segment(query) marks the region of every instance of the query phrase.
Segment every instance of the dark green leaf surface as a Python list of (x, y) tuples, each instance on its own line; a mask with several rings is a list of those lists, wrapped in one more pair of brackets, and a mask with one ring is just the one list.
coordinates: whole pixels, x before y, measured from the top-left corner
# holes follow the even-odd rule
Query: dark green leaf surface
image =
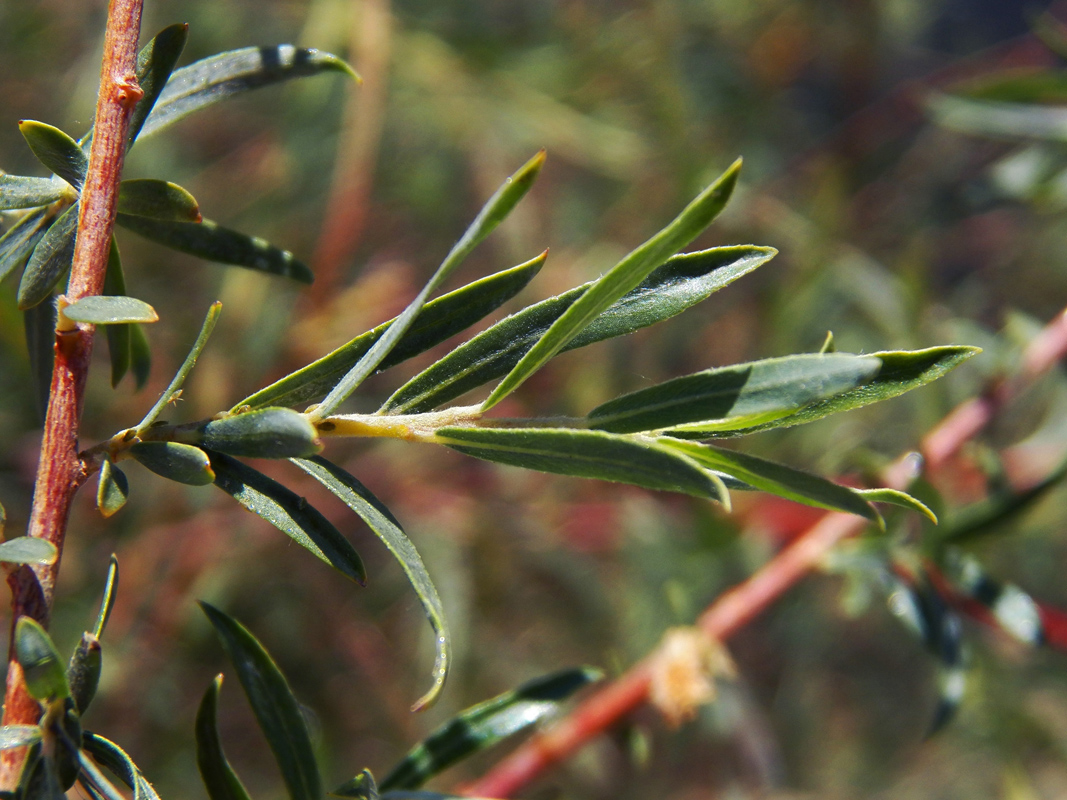
[(111, 325), (135, 322), (150, 323), (158, 321), (158, 314), (152, 306), (134, 297), (110, 295), (87, 296), (64, 308), (63, 313), (70, 321), (100, 325)]
[(286, 408), (265, 408), (232, 415), (208, 422), (197, 429), (180, 437), (184, 441), (194, 442), (212, 450), (238, 456), (258, 458), (293, 458), (309, 456), (319, 452), (323, 448), (316, 429), (304, 414)]
[(13, 638), (15, 657), (23, 671), (28, 693), (37, 700), (46, 703), (70, 696), (70, 691), (59, 655), (50, 638), (38, 622), (29, 617), (21, 616), (17, 621)]
[(39, 416), (42, 425), (45, 418), (50, 392), (55, 357), (54, 350), (56, 339), (56, 305), (51, 301), (41, 303), (23, 312), (23, 317), (32, 386)]
[(462, 759), (487, 748), (507, 737), (532, 725), (558, 708), (560, 703), (578, 690), (601, 677), (601, 672), (588, 668), (563, 671), (531, 681), (516, 689), (469, 708), (436, 730), (406, 756), (380, 784), (380, 791), (416, 789), (434, 775)]
[(238, 622), (209, 604), (201, 602), (201, 606), (214, 627), (236, 672), (254, 713), (279, 766), (291, 800), (322, 800), (323, 790), (311, 743), (299, 705), (282, 673), (266, 651), (253, 635)]
[(734, 189), (741, 166), (740, 158), (723, 175), (696, 198), (666, 227), (629, 254), (596, 281), (559, 316), (493, 391), (481, 407), (487, 411), (513, 391), (564, 347), (597, 317), (621, 298), (641, 284), (653, 270), (696, 238), (724, 208)]
[(69, 188), (50, 178), (45, 178), (0, 174), (0, 210), (7, 210), (29, 208), (51, 204), (61, 199), (69, 192)]
[(176, 184), (165, 181), (152, 179), (123, 180), (119, 187), (117, 211), (124, 214), (151, 218), (166, 221), (199, 223), (201, 218), (197, 201), (188, 191)]
[(44, 123), (32, 120), (21, 120), (19, 124), (20, 131), (36, 157), (50, 170), (79, 191), (82, 187), (88, 168), (88, 156), (73, 138), (58, 128)]
[(921, 514), (937, 524), (938, 520), (936, 514), (926, 505), (914, 497), (904, 492), (888, 488), (875, 488), (871, 489), (857, 489), (855, 492), (871, 503), (883, 503), (898, 506)]
[(143, 96), (134, 108), (128, 132), (128, 147), (134, 142), (168, 83), (175, 65), (183, 50), (188, 36), (188, 24), (180, 23), (165, 27), (138, 54), (135, 71)]
[[(591, 286), (590, 282), (558, 296), (540, 302), (504, 319), (456, 349), (398, 389), (380, 409), (386, 413), (419, 413), (431, 410), (510, 371), (562, 313)], [(658, 268), (640, 285), (614, 303), (564, 347), (565, 351), (636, 331), (677, 315), (770, 260), (778, 252), (770, 247), (737, 246), (711, 249), (672, 257)]]
[(361, 517), (400, 563), (419, 599), (434, 632), (436, 657), (433, 674), (433, 684), (429, 692), (415, 703), (413, 710), (422, 710), (429, 707), (437, 698), (444, 685), (451, 664), (450, 637), (442, 603), (435, 587), (418, 552), (394, 516), (363, 484), (343, 469), (320, 457), (306, 459), (293, 459), (294, 463), (314, 477)]
[(130, 446), (129, 453), (137, 461), (151, 471), (167, 479), (188, 485), (201, 486), (213, 483), (216, 477), (211, 467), (211, 462), (204, 450), (191, 445), (175, 442), (151, 441), (141, 441)]
[(55, 214), (60, 212), (53, 208), (43, 208), (31, 211), (16, 222), (0, 239), (0, 281), (25, 264), (53, 221)]
[[(110, 325), (106, 329), (111, 370), (111, 385), (115, 388), (130, 368), (130, 325)], [(111, 242), (108, 262), (102, 294), (109, 296), (124, 296), (126, 292), (124, 275), (117, 243), (113, 235)]]
[(719, 479), (682, 452), (659, 444), (651, 439), (622, 436), (599, 431), (535, 428), (520, 429), (445, 427), (436, 432), (435, 441), (468, 455), (487, 460), (546, 472), (632, 484), (655, 490), (674, 491), (719, 501), (728, 506), (729, 498), (725, 487)]
[(226, 52), (196, 62), (173, 72), (141, 132), (145, 136), (150, 135), (194, 112), (238, 93), (295, 78), (313, 76), (329, 70), (357, 77), (348, 65), (338, 57), (318, 50), (301, 48), (285, 44), (269, 47), (252, 47)]
[(35, 537), (25, 536), (20, 536), (0, 543), (0, 562), (12, 564), (50, 564), (55, 562), (57, 555), (56, 547), (47, 540)]
[(313, 283), (313, 276), (309, 268), (290, 253), (274, 246), (264, 240), (226, 228), (206, 219), (199, 223), (168, 221), (121, 213), (115, 218), (118, 224), (144, 237), (182, 252), (220, 263), (234, 265), (291, 278), (304, 283)]
[[(546, 259), (545, 252), (530, 261), (471, 283), (426, 304), (407, 332), (378, 366), (378, 371), (387, 369), (436, 345), (480, 320), (516, 295), (537, 274)], [(337, 350), (250, 396), (234, 406), (234, 411), (245, 406), (255, 408), (269, 405), (292, 406), (317, 400), (325, 396), (378, 340), (395, 320), (395, 318), (355, 338)]]
[(151, 364), (151, 353), (148, 341), (141, 326), (137, 324), (129, 325), (130, 339), (131, 369), (134, 376), (136, 387), (139, 389), (143, 388), (150, 374)]
[(805, 504), (826, 509), (856, 514), (881, 524), (881, 518), (871, 504), (853, 489), (833, 483), (819, 476), (749, 455), (711, 446), (660, 437), (657, 441), (663, 446), (685, 454), (709, 469), (724, 472), (760, 490)]
[(881, 360), (881, 368), (864, 384), (803, 408), (797, 412), (769, 422), (735, 430), (706, 429), (698, 425), (670, 431), (672, 437), (691, 439), (738, 436), (760, 431), (803, 424), (837, 413), (850, 410), (892, 398), (936, 380), (963, 362), (981, 352), (980, 348), (964, 346), (943, 346), (914, 351), (886, 351), (871, 353), (869, 357)]
[(288, 535), (301, 545), (345, 575), (361, 584), (365, 582), (364, 566), (356, 551), (344, 536), (302, 497), (257, 471), (221, 453), (209, 453), (212, 467), (216, 474), (215, 485), (232, 496), (245, 508), (264, 519)]
[(75, 710), (80, 715), (86, 711), (96, 694), (102, 667), (102, 654), (100, 642), (93, 634), (86, 632), (72, 655), (67, 671), (67, 677)]
[(18, 307), (23, 310), (38, 305), (50, 297), (54, 286), (71, 266), (75, 247), (80, 202), (76, 202), (60, 216), (44, 235), (32, 252), (21, 280), (18, 292)]
[(110, 557), (104, 592), (101, 601), (96, 622), (93, 629), (93, 635), (98, 639), (102, 637), (116, 600), (119, 575), (117, 556), (113, 553)]
[(34, 725), (6, 725), (0, 728), (0, 750), (31, 745), (41, 740), (42, 732), (38, 726)]
[(202, 699), (197, 714), (195, 724), (197, 765), (210, 800), (250, 800), (248, 793), (228, 761), (223, 750), (217, 725), (217, 705), (223, 679), (221, 674), (215, 678)]
[(313, 414), (317, 420), (333, 414), (339, 406), (381, 363), (414, 323), (430, 296), (474, 249), (481, 242), (501, 223), (531, 188), (544, 163), (545, 155), (543, 149), (506, 180), (486, 203), (459, 240), (452, 248), (427, 284), (373, 345), (327, 395)]
[(1063, 70), (1022, 68), (997, 70), (974, 79), (952, 86), (953, 93), (977, 100), (981, 100), (1028, 104), (1049, 103), (1062, 104), (1067, 101), (1067, 71)]
[(111, 771), (133, 790), (133, 800), (159, 800), (158, 795), (139, 769), (122, 749), (112, 742), (87, 730), (83, 736), (82, 746), (97, 762)]
[(879, 370), (881, 363), (877, 358), (839, 354), (799, 355), (760, 361), (709, 370), (678, 378), (617, 398), (594, 409), (588, 416), (591, 427), (619, 433), (657, 430), (697, 422), (702, 430), (719, 430), (743, 428), (771, 421), (860, 385)]
[(106, 519), (116, 513), (126, 504), (129, 494), (128, 480), (122, 470), (109, 460), (105, 460), (101, 465), (98, 477), (97, 496), (97, 508)]

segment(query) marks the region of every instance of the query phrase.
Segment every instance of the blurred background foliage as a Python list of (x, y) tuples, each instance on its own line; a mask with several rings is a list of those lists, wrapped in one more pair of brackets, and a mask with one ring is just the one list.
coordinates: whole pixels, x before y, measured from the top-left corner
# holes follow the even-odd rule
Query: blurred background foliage
[[(839, 477), (871, 474), (909, 448), (956, 403), (1017, 368), (1021, 349), (1067, 303), (1067, 215), (1058, 177), (1065, 137), (988, 136), (939, 126), (925, 104), (931, 93), (1006, 69), (1055, 70), (1058, 56), (1032, 32), (1047, 3), (980, 0), (463, 0), (148, 0), (143, 35), (184, 20), (192, 30), (183, 62), (234, 47), (290, 42), (346, 55), (367, 80), (360, 90), (335, 77), (296, 82), (226, 102), (135, 148), (126, 177), (168, 177), (193, 191), (205, 215), (290, 249), (317, 271), (312, 289), (185, 257), (119, 232), (130, 287), (163, 316), (149, 332), (156, 364), (147, 390), (111, 389), (102, 345), (82, 427), (86, 446), (139, 419), (181, 361), (211, 300), (224, 301), (221, 324), (171, 416), (201, 419), (401, 310), (501, 179), (543, 145), (550, 160), (531, 196), (453, 281), (453, 286), (552, 248), (547, 266), (519, 300), (549, 296), (593, 277), (662, 224), (739, 154), (745, 158), (741, 192), (699, 245), (751, 242), (781, 249), (774, 262), (672, 322), (563, 356), (527, 384), (513, 402), (531, 413), (580, 413), (616, 394), (687, 371), (818, 348), (829, 328), (844, 352), (962, 343), (987, 351), (938, 384), (888, 403), (747, 441), (756, 453)], [(433, 650), (423, 617), (402, 573), (350, 513), (307, 484), (296, 484), (354, 540), (368, 562), (370, 586), (360, 591), (211, 489), (182, 488), (138, 469), (129, 506), (105, 524), (82, 491), (67, 544), (53, 635), (70, 647), (93, 616), (110, 552), (118, 552), (123, 582), (107, 639), (103, 691), (86, 724), (124, 745), (165, 797), (200, 796), (191, 742), (195, 705), (224, 657), (193, 599), (205, 599), (241, 619), (275, 655), (309, 712), (328, 782), (391, 764), (410, 744), (456, 710), (546, 671), (587, 662), (617, 674), (813, 521), (807, 508), (742, 496), (732, 517), (696, 499), (496, 467), (416, 444), (331, 444), (330, 454), (386, 501), (420, 548), (449, 610), (459, 658), (438, 708), (411, 716)], [(966, 700), (956, 721), (925, 741), (937, 698), (935, 663), (890, 614), (876, 584), (855, 571), (805, 582), (729, 644), (740, 674), (695, 721), (673, 732), (650, 712), (580, 754), (530, 796), (694, 800), (717, 797), (1037, 798), (1067, 796), (1067, 655), (1025, 648), (975, 625)], [(14, 123), (31, 116), (80, 135), (91, 121), (106, 4), (40, 0), (0, 0), (0, 167), (13, 173), (40, 174)], [(1067, 381), (1056, 371), (1021, 396), (951, 474), (931, 476), (949, 513), (984, 496), (983, 466), (995, 457), (1009, 481), (1025, 487), (1050, 472), (1067, 448)], [(13, 284), (0, 285), (0, 495), (12, 534), (26, 525), (39, 432)], [(993, 574), (1054, 605), (1066, 606), (1063, 490), (1056, 490), (969, 547)], [(221, 735), (254, 797), (280, 797), (280, 782), (234, 680), (223, 694)], [(365, 383), (368, 412), (431, 355)], [(492, 753), (448, 773), (439, 788), (481, 773)], [(905, 548), (919, 534), (899, 523), (893, 540)]]

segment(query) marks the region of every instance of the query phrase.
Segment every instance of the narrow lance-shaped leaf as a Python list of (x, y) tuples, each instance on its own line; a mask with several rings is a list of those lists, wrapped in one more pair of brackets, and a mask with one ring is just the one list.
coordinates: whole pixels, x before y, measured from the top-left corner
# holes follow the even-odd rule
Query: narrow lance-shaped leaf
[(234, 619), (209, 604), (201, 602), (201, 606), (215, 629), (233, 665), (253, 711), (279, 766), (291, 800), (322, 800), (323, 790), (311, 743), (300, 708), (285, 678), (265, 649), (247, 629)]
[[(106, 329), (111, 370), (111, 386), (116, 387), (129, 369), (131, 356), (130, 325), (108, 325)], [(124, 296), (126, 292), (124, 275), (117, 243), (113, 235), (111, 242), (108, 262), (102, 294), (109, 296)]]
[(501, 223), (531, 188), (544, 163), (546, 153), (542, 150), (505, 181), (482, 208), (474, 220), (450, 251), (427, 284), (368, 351), (328, 394), (313, 413), (314, 419), (319, 420), (331, 415), (380, 364), (406, 333), (422, 310), (429, 297), (474, 249), (483, 240)]
[(55, 359), (56, 325), (56, 308), (54, 302), (43, 302), (23, 312), (23, 318), (33, 394), (39, 417), (42, 423), (45, 419), (49, 398)]
[(400, 563), (417, 595), (434, 632), (436, 655), (431, 689), (414, 704), (413, 711), (425, 710), (435, 701), (444, 685), (451, 664), (450, 637), (441, 599), (418, 552), (393, 515), (364, 485), (346, 471), (321, 457), (306, 459), (293, 459), (294, 463), (321, 483), (361, 517)]
[(62, 183), (49, 178), (45, 178), (0, 174), (0, 210), (20, 209), (48, 205), (65, 197), (71, 190)]
[(836, 354), (832, 355), (798, 355), (712, 369), (678, 378), (617, 398), (594, 409), (587, 416), (592, 427), (619, 433), (657, 430), (697, 422), (703, 430), (744, 428), (770, 421), (795, 412), (803, 407), (856, 387), (874, 375), (882, 364), (877, 358)]
[(58, 128), (44, 123), (32, 120), (21, 120), (19, 124), (20, 131), (36, 157), (50, 170), (79, 191), (82, 187), (88, 168), (88, 156), (73, 138)]
[(81, 789), (84, 789), (90, 800), (127, 800), (126, 794), (120, 790), (111, 783), (88, 754), (84, 750), (79, 753), (80, 772), (79, 776)]
[(855, 492), (871, 503), (883, 503), (898, 506), (921, 514), (937, 525), (938, 520), (936, 514), (925, 504), (905, 492), (888, 488), (873, 488), (871, 489), (857, 489)]
[(51, 639), (38, 622), (29, 617), (23, 616), (17, 620), (13, 640), (15, 657), (22, 669), (28, 693), (35, 699), (43, 703), (47, 703), (70, 696), (70, 691), (59, 655)]
[[(457, 348), (397, 390), (382, 407), (381, 413), (419, 413), (431, 410), (509, 371), (572, 303), (591, 286), (591, 282), (555, 297), (539, 302), (501, 321)], [(778, 252), (771, 248), (737, 245), (674, 256), (658, 268), (639, 286), (614, 303), (562, 349), (569, 350), (632, 332), (673, 317), (770, 260)]]
[(38, 244), (45, 235), (55, 216), (59, 211), (55, 206), (32, 210), (20, 219), (0, 237), (0, 281), (26, 263)]
[(195, 446), (174, 442), (152, 441), (135, 442), (128, 449), (130, 456), (151, 471), (169, 480), (188, 485), (201, 486), (213, 483), (216, 477), (211, 467), (210, 459), (205, 451)]
[(55, 562), (57, 555), (57, 550), (51, 542), (41, 538), (26, 536), (20, 536), (0, 543), (0, 562), (12, 564), (50, 564)]
[(151, 352), (147, 338), (140, 324), (131, 324), (129, 328), (130, 336), (130, 358), (131, 370), (134, 376), (136, 387), (139, 389), (143, 388), (150, 374), (151, 364)]
[(119, 746), (99, 735), (86, 731), (83, 736), (82, 746), (96, 761), (111, 771), (133, 790), (133, 800), (159, 800), (158, 794), (129, 756)]
[(943, 346), (914, 351), (886, 351), (870, 353), (869, 357), (879, 359), (881, 368), (863, 384), (807, 406), (792, 414), (764, 423), (734, 430), (720, 430), (696, 424), (666, 431), (670, 436), (685, 439), (700, 439), (739, 436), (760, 431), (803, 424), (837, 413), (850, 410), (892, 398), (936, 380), (968, 359), (981, 352), (980, 348), (965, 346)]
[(137, 179), (120, 182), (117, 204), (118, 213), (166, 221), (199, 223), (202, 219), (197, 201), (189, 192), (179, 185), (165, 181), (153, 179)]
[(64, 273), (70, 269), (74, 252), (80, 202), (76, 202), (60, 216), (44, 235), (38, 243), (29, 259), (18, 290), (18, 306), (23, 310), (38, 305), (50, 297), (54, 286)]
[(561, 702), (589, 683), (599, 680), (601, 672), (590, 668), (566, 670), (531, 681), (516, 689), (469, 708), (433, 732), (398, 764), (380, 784), (380, 791), (416, 789), (431, 777), (460, 760), (489, 747), (505, 738), (534, 724), (557, 709)]
[(115, 218), (118, 224), (144, 237), (182, 252), (220, 263), (234, 265), (285, 277), (309, 284), (313, 282), (313, 275), (308, 267), (290, 252), (276, 247), (265, 240), (226, 228), (206, 219), (199, 223), (172, 221), (121, 213)]
[[(378, 366), (378, 372), (393, 366), (436, 345), (480, 320), (516, 295), (538, 273), (547, 255), (546, 251), (530, 261), (476, 281), (426, 304), (407, 332)], [(394, 322), (394, 318), (364, 333), (322, 358), (246, 398), (234, 406), (232, 412), (244, 407), (291, 406), (323, 398), (373, 345)]]
[(856, 514), (882, 525), (881, 517), (871, 504), (853, 489), (833, 483), (819, 476), (749, 455), (706, 445), (660, 437), (656, 441), (666, 448), (685, 454), (705, 467), (726, 473), (758, 489), (798, 502), (816, 507)]
[(252, 47), (226, 52), (196, 62), (173, 72), (141, 132), (143, 136), (150, 135), (194, 112), (238, 93), (294, 78), (312, 76), (328, 71), (340, 72), (359, 80), (357, 76), (343, 60), (329, 53), (282, 44), (271, 47)]
[(104, 591), (96, 622), (93, 629), (93, 635), (98, 639), (102, 638), (106, 625), (114, 606), (117, 596), (119, 573), (117, 557), (114, 553), (110, 556), (108, 572), (106, 578)]
[(644, 281), (653, 270), (696, 238), (724, 208), (733, 191), (741, 165), (739, 159), (717, 180), (688, 205), (674, 221), (628, 255), (588, 288), (552, 325), (494, 390), (483, 405), (483, 410), (488, 410), (513, 391), (610, 306)]
[(152, 306), (134, 297), (107, 295), (86, 296), (63, 309), (63, 315), (70, 321), (98, 325), (114, 325), (134, 322), (151, 323), (158, 321), (158, 314)]
[(136, 76), (143, 95), (134, 108), (130, 121), (127, 137), (129, 147), (135, 141), (172, 76), (172, 72), (185, 46), (188, 36), (188, 24), (180, 23), (165, 27), (138, 54), (136, 65)]
[(221, 673), (213, 681), (205, 693), (198, 710), (195, 724), (197, 765), (210, 800), (250, 800), (248, 793), (228, 761), (223, 750), (217, 725), (217, 712), (218, 698), (223, 680)]
[(677, 492), (720, 501), (729, 508), (729, 495), (721, 480), (687, 455), (675, 449), (661, 446), (655, 440), (617, 435), (604, 432), (572, 429), (522, 428), (480, 428), (444, 427), (436, 432), (435, 441), (468, 455), (486, 460), (547, 472), (626, 483), (656, 490)]
[(302, 546), (343, 574), (361, 584), (365, 583), (365, 570), (359, 555), (344, 536), (302, 497), (243, 463), (223, 454), (210, 452), (211, 465), (216, 474), (215, 484), (233, 497), (243, 506), (284, 532)]
[[(211, 334), (221, 311), (222, 304), (216, 301), (209, 309), (197, 338), (179, 369), (167, 388), (142, 420), (135, 428), (140, 434), (151, 427), (162, 411), (181, 388), (188, 375), (191, 371)], [(137, 340), (135, 335), (131, 345)]]

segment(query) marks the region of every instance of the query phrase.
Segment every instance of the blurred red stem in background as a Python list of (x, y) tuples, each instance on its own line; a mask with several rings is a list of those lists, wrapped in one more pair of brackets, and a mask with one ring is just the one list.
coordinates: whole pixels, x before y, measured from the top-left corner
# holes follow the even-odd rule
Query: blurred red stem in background
[[(532, 737), (473, 784), (463, 787), (465, 795), (507, 799), (648, 701), (653, 652), (614, 681), (585, 699), (574, 711), (551, 728)], [(864, 529), (867, 523), (860, 517), (830, 512), (778, 554), (751, 577), (719, 597), (698, 619), (697, 626), (714, 640), (723, 640), (740, 630), (820, 564), (836, 543)], [(978, 434), (1019, 391), (1067, 356), (1067, 311), (1053, 319), (1026, 348), (1019, 373), (1010, 380), (997, 382), (982, 398), (960, 404), (925, 438), (921, 447), (927, 471), (935, 472), (946, 465), (968, 441)], [(1050, 644), (1062, 645), (1067, 638), (1067, 614), (1042, 607)], [(905, 488), (912, 473), (907, 455), (888, 469), (885, 483), (892, 488)]]

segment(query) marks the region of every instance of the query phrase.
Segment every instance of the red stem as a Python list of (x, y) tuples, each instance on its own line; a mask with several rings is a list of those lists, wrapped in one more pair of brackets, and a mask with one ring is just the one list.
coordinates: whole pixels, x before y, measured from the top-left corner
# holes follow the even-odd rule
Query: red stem
[[(118, 185), (122, 169), (131, 112), (142, 94), (134, 75), (143, 0), (110, 0), (100, 84), (87, 177), (82, 190), (76, 244), (68, 290), (70, 301), (102, 292), (114, 221)], [(88, 476), (78, 456), (78, 431), (93, 342), (93, 326), (80, 325), (72, 331), (57, 331), (54, 368), (28, 533), (52, 542), (61, 556), (73, 496)], [(7, 579), (13, 591), (13, 622), (25, 614), (47, 625), (60, 563), (59, 556), (53, 564), (20, 569)], [(28, 696), (19, 666), (12, 659), (8, 671), (3, 724), (34, 724), (40, 716), (39, 704)], [(22, 750), (4, 750), (0, 756), (0, 787), (14, 789), (23, 758)]]

